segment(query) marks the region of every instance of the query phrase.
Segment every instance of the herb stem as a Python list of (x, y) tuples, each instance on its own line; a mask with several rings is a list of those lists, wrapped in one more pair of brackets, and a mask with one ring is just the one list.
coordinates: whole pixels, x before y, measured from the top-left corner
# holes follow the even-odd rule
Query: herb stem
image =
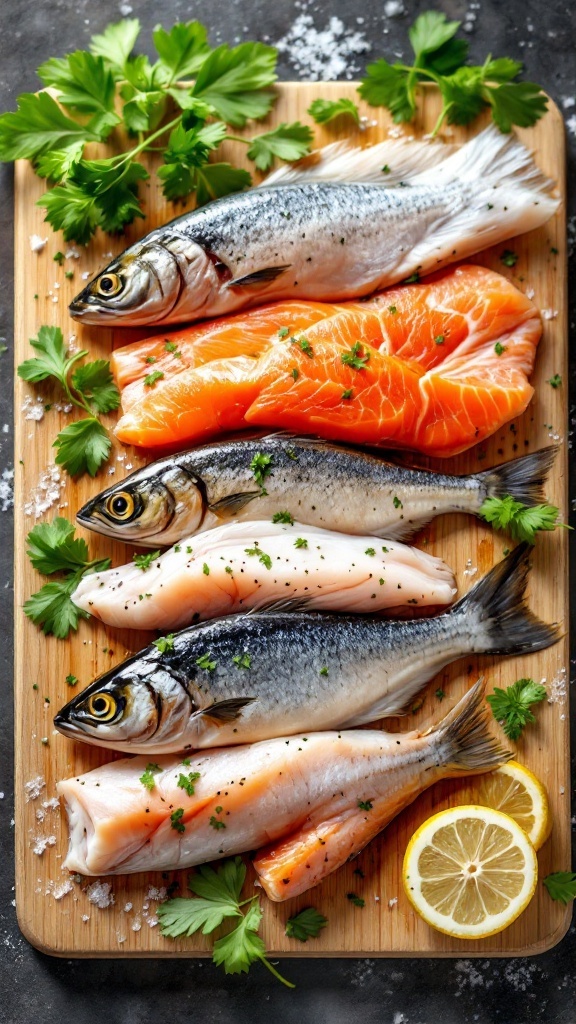
[(264, 956), (260, 954), (259, 958), (261, 961), (275, 977), (279, 981), (288, 988), (293, 989), (296, 987), (295, 984), (290, 982), (285, 978), (278, 972), (270, 961)]

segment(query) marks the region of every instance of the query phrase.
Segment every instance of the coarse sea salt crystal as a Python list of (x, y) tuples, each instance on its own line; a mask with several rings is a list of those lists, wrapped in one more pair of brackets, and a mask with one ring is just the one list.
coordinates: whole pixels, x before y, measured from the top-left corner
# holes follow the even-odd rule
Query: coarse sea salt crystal
[(80, 259), (80, 254), (78, 250), (74, 248), (68, 248), (65, 253), (65, 259)]
[(562, 704), (566, 703), (567, 689), (567, 671), (565, 667), (561, 667), (557, 672), (551, 681), (548, 691), (547, 701), (551, 704), (553, 703)]
[(166, 886), (156, 887), (151, 885), (148, 889), (146, 896), (146, 900), (150, 900), (160, 902), (166, 899), (167, 891)]
[(58, 467), (53, 465), (47, 467), (41, 474), (36, 485), (23, 507), (25, 515), (32, 516), (37, 519), (52, 507), (60, 502), (62, 490), (66, 484)]
[(33, 837), (33, 841), (32, 852), (39, 856), (43, 855), (46, 849), (55, 845), (57, 840), (55, 835), (50, 835), (48, 836), (37, 836)]
[(551, 320), (557, 318), (558, 314), (558, 310), (548, 308), (541, 310), (541, 314), (544, 320)]
[(53, 810), (58, 809), (60, 805), (58, 797), (54, 797), (42, 802), (42, 807), (46, 809)]
[(48, 885), (50, 892), (54, 899), (58, 901), (71, 892), (74, 891), (74, 887), (73, 883), (70, 879), (66, 879), (60, 882), (55, 882), (49, 881)]
[(400, 16), (405, 13), (405, 8), (401, 0), (388, 0), (384, 5), (384, 12), (385, 16), (391, 18)]
[(91, 275), (89, 271), (86, 271), (81, 274), (81, 279), (84, 280), (88, 280)]
[(48, 238), (42, 239), (38, 234), (33, 234), (29, 236), (30, 240), (30, 247), (32, 252), (38, 253), (42, 251), (47, 244)]
[(24, 784), (24, 788), (27, 802), (37, 799), (46, 785), (44, 777), (39, 775)]
[(115, 902), (114, 895), (112, 891), (111, 883), (102, 882), (98, 879), (87, 887), (85, 891), (90, 902), (95, 905), (100, 909), (106, 909)]
[(132, 910), (133, 906), (132, 902), (129, 902), (125, 904), (124, 908), (123, 908), (126, 913)]
[(82, 915), (82, 916), (81, 920), (85, 923), (86, 923), (90, 920), (90, 916), (88, 915)]
[(44, 402), (43, 398), (39, 396), (34, 399), (31, 395), (26, 395), (21, 406), (21, 411), (24, 415), (24, 419), (39, 422), (43, 420), (45, 413)]
[(525, 294), (528, 299), (531, 300), (535, 297), (535, 292), (534, 288), (530, 287), (528, 289), (527, 287)]
[(388, 904), (389, 907), (392, 908), (398, 903), (398, 897), (393, 897), (395, 898), (389, 899)]
[(0, 477), (0, 510), (4, 512), (13, 507), (14, 497), (13, 487), (14, 473), (14, 469), (10, 467), (4, 469)]

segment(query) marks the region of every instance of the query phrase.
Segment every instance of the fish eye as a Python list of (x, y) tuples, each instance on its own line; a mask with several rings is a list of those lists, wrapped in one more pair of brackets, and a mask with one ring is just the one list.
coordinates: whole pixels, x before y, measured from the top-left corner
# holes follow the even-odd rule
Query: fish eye
[(121, 492), (109, 497), (106, 502), (106, 511), (115, 519), (123, 521), (128, 519), (133, 515), (135, 507), (134, 499), (129, 492)]
[(106, 692), (102, 692), (91, 695), (87, 703), (88, 710), (91, 715), (101, 721), (109, 721), (115, 717), (118, 706), (116, 699), (110, 694)]
[(100, 294), (109, 297), (118, 294), (122, 289), (123, 283), (119, 276), (112, 273), (101, 275), (97, 283), (97, 289)]

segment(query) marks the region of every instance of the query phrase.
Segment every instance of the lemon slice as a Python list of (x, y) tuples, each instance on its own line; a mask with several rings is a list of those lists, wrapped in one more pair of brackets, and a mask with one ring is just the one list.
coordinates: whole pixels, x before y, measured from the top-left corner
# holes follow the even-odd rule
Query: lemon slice
[(550, 835), (552, 824), (552, 819), (545, 787), (530, 770), (515, 761), (511, 761), (479, 779), (478, 803), (501, 811), (509, 815), (524, 829), (536, 850), (540, 848)]
[(510, 816), (489, 807), (471, 805), (446, 809), (431, 817), (419, 827), (408, 844), (403, 865), (403, 883), (408, 899), (428, 924), (445, 934), (464, 939), (480, 939), (496, 934), (510, 925), (528, 905), (536, 888), (538, 873), (536, 853), (524, 830)]

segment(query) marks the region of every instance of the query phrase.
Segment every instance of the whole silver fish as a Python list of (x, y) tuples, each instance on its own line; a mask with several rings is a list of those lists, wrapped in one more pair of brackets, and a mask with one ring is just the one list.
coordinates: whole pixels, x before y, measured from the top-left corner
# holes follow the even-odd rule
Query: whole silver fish
[(492, 470), (461, 477), (410, 469), (387, 461), (377, 455), (329, 442), (280, 434), (261, 438), (224, 441), (158, 460), (120, 481), (87, 502), (76, 516), (81, 525), (108, 536), (152, 547), (167, 545), (232, 521), (271, 521), (276, 513), (287, 512), (297, 522), (351, 534), (365, 534), (396, 539), (408, 536), (437, 515), (456, 511), (477, 514), (486, 498), (510, 495), (527, 506), (544, 502), (542, 487), (556, 453), (554, 446), (514, 460)]
[(69, 306), (71, 316), (87, 323), (128, 325), (179, 322), (218, 316), (276, 299), (344, 300), (367, 295), (417, 273), (424, 273), (466, 257), (504, 239), (540, 226), (556, 211), (559, 202), (549, 195), (552, 185), (537, 169), (530, 154), (516, 139), (489, 128), (438, 165), (438, 148), (427, 143), (414, 143), (420, 155), (420, 174), (409, 170), (395, 188), (384, 184), (306, 180), (260, 188), (223, 198), (176, 219), (129, 247), (85, 287)]
[[(78, 776), (60, 781), (56, 787), (68, 814), (69, 846), (64, 868), (85, 875), (112, 874), (185, 868), (249, 850), (259, 850), (253, 864), (269, 898), (283, 901), (317, 884), (361, 850), (416, 796), (440, 778), (466, 776), (492, 770), (512, 756), (489, 732), (482, 683), (477, 683), (434, 729), (390, 734), (377, 730), (312, 733), (209, 752), (182, 760), (171, 758), (154, 765), (154, 786), (150, 791), (139, 781), (148, 764), (146, 757), (118, 760)], [(179, 810), (179, 831), (171, 824), (172, 809)], [(181, 784), (183, 775), (194, 782), (186, 790)]]
[(65, 734), (99, 745), (132, 752), (159, 753), (251, 742), (298, 731), (351, 727), (403, 712), (423, 686), (438, 670), (462, 655), (477, 652), (508, 654), (536, 651), (556, 642), (558, 630), (539, 621), (522, 602), (528, 574), (528, 545), (519, 545), (448, 612), (432, 619), (385, 622), (374, 617), (326, 615), (302, 612), (257, 613), (218, 619), (183, 630), (164, 643), (162, 653), (155, 644), (106, 673), (70, 701), (55, 717), (54, 725)]

